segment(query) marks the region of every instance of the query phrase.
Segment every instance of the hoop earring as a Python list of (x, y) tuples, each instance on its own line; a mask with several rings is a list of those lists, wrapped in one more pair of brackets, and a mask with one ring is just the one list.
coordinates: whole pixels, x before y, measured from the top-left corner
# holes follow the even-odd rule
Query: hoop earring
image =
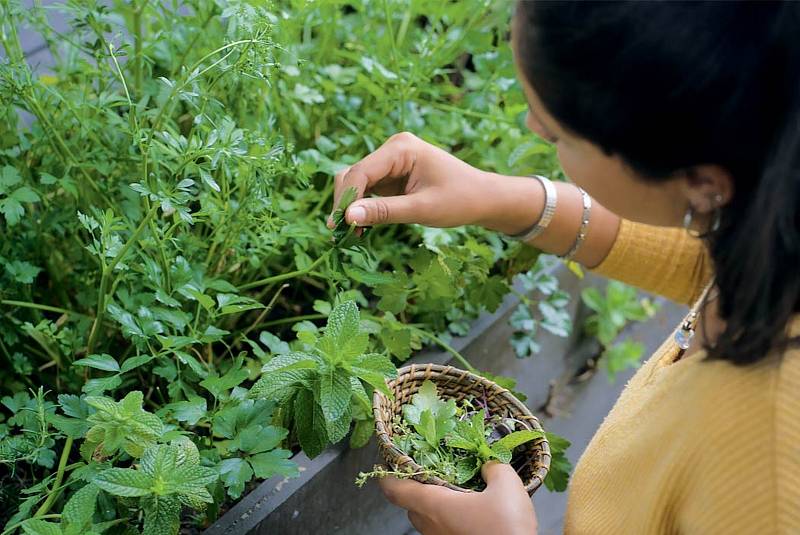
[(683, 226), (689, 235), (695, 238), (699, 238), (703, 235), (699, 232), (691, 228), (693, 222), (694, 214), (694, 210), (690, 203), (684, 216), (683, 221)]
[(711, 225), (706, 232), (700, 232), (691, 228), (694, 216), (694, 210), (691, 204), (688, 207), (683, 220), (683, 226), (689, 235), (695, 238), (702, 238), (719, 230), (721, 223), (721, 212), (722, 194), (716, 194), (713, 199), (714, 209)]

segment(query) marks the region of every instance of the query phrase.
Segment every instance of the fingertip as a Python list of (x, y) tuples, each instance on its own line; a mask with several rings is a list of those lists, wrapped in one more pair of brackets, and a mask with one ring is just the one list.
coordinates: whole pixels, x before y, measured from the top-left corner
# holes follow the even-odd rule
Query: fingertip
[(481, 474), (488, 487), (493, 485), (502, 484), (522, 485), (522, 482), (515, 470), (510, 464), (504, 463), (497, 461), (490, 461), (481, 466)]
[(367, 214), (366, 209), (362, 206), (351, 206), (347, 210), (346, 218), (348, 222), (353, 223), (357, 225), (362, 225), (366, 224), (366, 220)]

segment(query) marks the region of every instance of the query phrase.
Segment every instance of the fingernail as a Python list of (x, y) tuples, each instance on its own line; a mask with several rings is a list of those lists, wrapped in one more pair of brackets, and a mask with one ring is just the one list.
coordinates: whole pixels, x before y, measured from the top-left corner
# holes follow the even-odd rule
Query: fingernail
[(366, 211), (364, 207), (356, 206), (349, 209), (349, 213), (351, 221), (357, 224), (364, 224), (366, 217)]

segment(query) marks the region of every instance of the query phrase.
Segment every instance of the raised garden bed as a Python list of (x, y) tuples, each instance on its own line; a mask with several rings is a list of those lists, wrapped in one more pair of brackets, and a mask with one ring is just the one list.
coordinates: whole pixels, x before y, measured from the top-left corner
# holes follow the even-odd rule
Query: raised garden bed
[[(311, 461), (302, 453), (295, 457), (301, 468), (300, 477), (293, 479), (276, 477), (263, 482), (205, 531), (203, 535), (260, 534), (332, 534), (371, 535), (377, 533), (388, 535), (401, 535), (408, 526), (405, 513), (387, 503), (374, 483), (358, 488), (353, 484), (358, 472), (368, 469), (380, 459), (374, 439), (366, 447), (354, 450), (342, 445), (330, 449)], [(577, 335), (567, 339), (550, 336), (543, 336), (541, 353), (533, 358), (521, 359), (516, 357), (508, 342), (512, 332), (508, 319), (518, 302), (516, 297), (509, 295), (495, 313), (483, 315), (474, 325), (468, 336), (454, 340), (451, 345), (479, 368), (518, 379), (517, 389), (529, 396), (526, 405), (535, 410), (548, 400), (550, 382), (562, 377), (568, 369), (574, 369), (582, 357), (572, 353)], [(602, 285), (603, 281), (590, 275), (581, 280), (561, 265), (551, 269), (559, 280), (560, 287), (576, 297), (587, 285)], [(416, 354), (408, 363), (449, 363), (452, 356), (447, 352), (428, 350)], [(577, 320), (580, 312), (579, 299), (573, 299), (569, 310), (572, 317)], [(542, 488), (537, 492), (549, 492)]]

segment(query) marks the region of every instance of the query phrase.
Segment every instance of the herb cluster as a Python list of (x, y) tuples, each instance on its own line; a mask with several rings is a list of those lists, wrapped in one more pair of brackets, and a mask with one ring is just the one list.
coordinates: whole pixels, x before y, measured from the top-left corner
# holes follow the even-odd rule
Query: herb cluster
[[(513, 420), (507, 421), (490, 414), (485, 406), (480, 406), (480, 400), (466, 398), (457, 403), (455, 399), (444, 400), (439, 397), (435, 384), (427, 379), (412, 397), (411, 402), (403, 407), (402, 414), (396, 416), (392, 424), (393, 430), (392, 440), (398, 448), (417, 462), (423, 469), (425, 476), (436, 476), (449, 483), (473, 490), (481, 490), (485, 485), (479, 474), (481, 467), (491, 459), (510, 464), (515, 447), (544, 436), (543, 432), (525, 429), (514, 431), (518, 423)], [(356, 483), (363, 484), (368, 477), (375, 476), (381, 477), (395, 472), (377, 469), (374, 473), (361, 473)], [(407, 477), (411, 474), (399, 472), (400, 477)]]

